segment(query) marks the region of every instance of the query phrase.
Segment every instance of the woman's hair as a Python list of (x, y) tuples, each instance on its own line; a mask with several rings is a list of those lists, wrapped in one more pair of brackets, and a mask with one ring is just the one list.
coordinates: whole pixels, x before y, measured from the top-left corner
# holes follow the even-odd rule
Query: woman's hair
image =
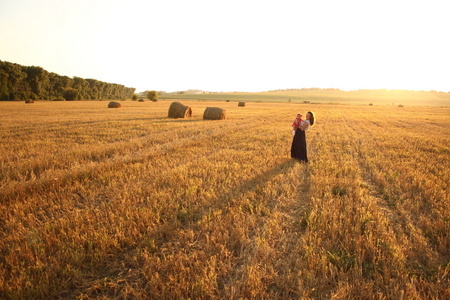
[(310, 126), (312, 127), (314, 125), (315, 121), (315, 115), (312, 111), (308, 111), (308, 112), (310, 115)]

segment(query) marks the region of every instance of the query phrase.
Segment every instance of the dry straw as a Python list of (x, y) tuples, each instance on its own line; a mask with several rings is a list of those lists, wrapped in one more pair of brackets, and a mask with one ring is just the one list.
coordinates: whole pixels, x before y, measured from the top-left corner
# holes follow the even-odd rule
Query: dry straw
[(182, 118), (191, 117), (192, 115), (192, 111), (190, 107), (184, 105), (179, 102), (172, 102), (169, 108), (168, 117), (171, 118)]
[(113, 101), (112, 101), (108, 104), (108, 108), (120, 108), (121, 106), (121, 104), (117, 102)]
[(224, 109), (217, 107), (207, 107), (204, 112), (203, 119), (208, 120), (220, 120), (225, 119), (226, 115), (226, 111)]
[(238, 107), (245, 107), (245, 102), (239, 102), (238, 105)]

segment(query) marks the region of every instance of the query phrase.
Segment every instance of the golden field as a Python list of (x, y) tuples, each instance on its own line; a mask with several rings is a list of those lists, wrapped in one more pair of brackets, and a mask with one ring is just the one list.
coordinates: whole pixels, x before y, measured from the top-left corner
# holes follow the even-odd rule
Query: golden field
[[(169, 101), (147, 102), (123, 101), (120, 109), (107, 109), (107, 102), (58, 102), (38, 101), (32, 105), (19, 102), (0, 102), (0, 298), (13, 299), (313, 299), (443, 299), (450, 298), (450, 148), (450, 108), (277, 103), (247, 103), (246, 107), (237, 107), (237, 103), (182, 101), (193, 109), (193, 118), (167, 119)], [(297, 112), (305, 114), (309, 109), (316, 113), (316, 125), (306, 133), (310, 163), (306, 164), (290, 160), (291, 126)], [(227, 110), (227, 119), (219, 121), (201, 120), (206, 106), (218, 106)]]

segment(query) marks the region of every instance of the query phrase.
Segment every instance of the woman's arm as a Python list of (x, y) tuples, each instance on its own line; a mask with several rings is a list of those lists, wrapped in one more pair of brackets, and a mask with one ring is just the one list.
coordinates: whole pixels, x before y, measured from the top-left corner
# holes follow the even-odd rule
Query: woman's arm
[(305, 130), (309, 124), (308, 122), (304, 122), (302, 126), (301, 124), (298, 128), (302, 130), (302, 131), (306, 131)]

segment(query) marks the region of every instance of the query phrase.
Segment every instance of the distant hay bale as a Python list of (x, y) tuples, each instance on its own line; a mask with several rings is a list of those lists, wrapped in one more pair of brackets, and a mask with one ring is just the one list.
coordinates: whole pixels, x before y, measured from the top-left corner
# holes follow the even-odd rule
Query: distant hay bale
[(226, 100), (226, 102), (230, 102), (230, 100)]
[(113, 101), (112, 101), (108, 104), (108, 108), (120, 108), (121, 106), (121, 104), (117, 102)]
[(245, 102), (239, 102), (238, 105), (238, 107), (245, 107)]
[(25, 103), (29, 104), (30, 103), (34, 103), (34, 100), (30, 99), (26, 99), (28, 100), (25, 100)]
[(369, 103), (369, 106), (373, 106), (373, 103)]
[(145, 100), (143, 99), (139, 99), (138, 102), (145, 102)]
[(401, 103), (398, 107), (404, 107)]
[(312, 102), (309, 101), (306, 101), (307, 100), (303, 101), (304, 104), (308, 104)]
[(169, 118), (182, 118), (191, 117), (192, 115), (192, 111), (190, 107), (184, 105), (179, 102), (172, 102), (169, 108), (168, 115)]
[(226, 111), (224, 109), (217, 107), (207, 107), (204, 112), (203, 117), (203, 119), (208, 120), (221, 120), (225, 119), (226, 115)]
[(158, 102), (158, 99), (153, 99), (150, 101), (154, 102)]

